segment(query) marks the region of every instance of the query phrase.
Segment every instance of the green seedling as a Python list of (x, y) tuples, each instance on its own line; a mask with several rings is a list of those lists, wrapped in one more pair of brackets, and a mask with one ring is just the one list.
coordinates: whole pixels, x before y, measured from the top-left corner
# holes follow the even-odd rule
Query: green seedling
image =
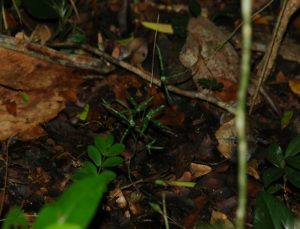
[(107, 101), (103, 100), (102, 105), (120, 120), (126, 126), (126, 130), (125, 130), (121, 139), (121, 142), (123, 142), (130, 132), (137, 139), (145, 139), (149, 140), (150, 138), (150, 143), (146, 143), (148, 151), (152, 149), (159, 149), (153, 145), (155, 141), (152, 137), (147, 135), (147, 131), (150, 125), (153, 125), (169, 133), (171, 133), (170, 129), (154, 118), (165, 108), (164, 104), (156, 108), (149, 108), (153, 97), (151, 97), (143, 102), (138, 104), (134, 98), (130, 97), (129, 101), (131, 108), (126, 107), (123, 111), (119, 111), (113, 108)]
[(86, 177), (98, 175), (105, 170), (115, 167), (123, 163), (123, 158), (119, 156), (125, 149), (125, 145), (118, 143), (114, 143), (114, 139), (112, 135), (105, 136), (107, 137), (101, 136), (95, 136), (93, 145), (89, 145), (87, 151), (88, 151), (88, 155), (91, 161), (85, 161), (81, 169), (76, 172), (73, 177), (74, 180), (80, 180)]
[[(296, 187), (300, 188), (300, 135), (296, 135), (290, 142), (286, 150), (284, 152), (278, 144), (272, 144), (267, 148), (266, 155), (267, 160), (274, 166), (269, 168), (264, 171), (262, 176), (265, 188), (270, 193), (274, 193), (285, 187), (287, 181)], [(276, 183), (280, 178), (283, 178), (283, 185)]]
[(169, 93), (167, 86), (169, 81), (175, 78), (177, 78), (186, 73), (190, 71), (190, 69), (186, 69), (185, 71), (176, 73), (172, 75), (168, 76), (166, 75), (165, 70), (164, 63), (162, 57), (162, 55), (160, 49), (158, 45), (156, 45), (156, 48), (159, 61), (160, 69), (160, 75), (161, 87), (162, 87), (166, 97), (169, 104), (173, 101), (172, 100)]

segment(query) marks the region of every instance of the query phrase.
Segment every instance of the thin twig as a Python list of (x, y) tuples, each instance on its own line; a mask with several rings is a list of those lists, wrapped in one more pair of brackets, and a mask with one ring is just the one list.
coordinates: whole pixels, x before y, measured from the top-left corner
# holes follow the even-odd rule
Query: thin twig
[(288, 24), (291, 17), (296, 11), (300, 6), (300, 1), (298, 0), (285, 0), (278, 18), (276, 26), (273, 33), (273, 36), (266, 53), (260, 64), (260, 67), (257, 74), (259, 76), (259, 80), (253, 97), (251, 101), (249, 112), (250, 113), (251, 113), (255, 104), (259, 91), (261, 91), (261, 87), (262, 85), (266, 80), (270, 73), (276, 59), (279, 48), (281, 43)]

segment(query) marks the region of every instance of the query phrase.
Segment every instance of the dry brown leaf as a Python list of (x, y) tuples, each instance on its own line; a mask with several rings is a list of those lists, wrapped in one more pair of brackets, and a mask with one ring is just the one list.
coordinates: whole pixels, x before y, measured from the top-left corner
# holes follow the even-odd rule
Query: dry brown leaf
[(211, 172), (212, 170), (213, 169), (209, 166), (201, 164), (191, 163), (190, 166), (190, 170), (194, 179), (199, 177), (202, 176), (203, 176)]
[(289, 80), (289, 86), (293, 93), (298, 94), (296, 95), (300, 95), (300, 79), (293, 79)]
[(210, 223), (214, 225), (215, 224), (221, 224), (225, 226), (225, 228), (232, 229), (230, 228), (234, 229), (235, 228), (232, 222), (228, 219), (227, 215), (226, 215), (223, 213), (222, 212), (213, 210), (211, 214), (211, 216)]
[(236, 138), (235, 119), (231, 119), (230, 121), (223, 123), (217, 131), (216, 130), (215, 136), (218, 142), (218, 146), (217, 147), (220, 153), (227, 159), (232, 157), (233, 152), (237, 151), (236, 150), (237, 145), (236, 144)]
[[(40, 124), (48, 121), (56, 116), (58, 112), (64, 108), (66, 100), (70, 99), (74, 99), (74, 92), (81, 81), (78, 73), (74, 69), (68, 68), (32, 57), (21, 53), (6, 49), (0, 47), (0, 60), (1, 64), (0, 79), (0, 140), (4, 140), (10, 137), (34, 128)], [(24, 92), (29, 96), (29, 101), (24, 101), (20, 94), (20, 91)], [(7, 107), (7, 101), (15, 104), (15, 108), (11, 109)]]
[(257, 180), (261, 179), (260, 178), (259, 172), (258, 169), (258, 163), (256, 159), (253, 159), (248, 162), (247, 170), (247, 174), (251, 176)]

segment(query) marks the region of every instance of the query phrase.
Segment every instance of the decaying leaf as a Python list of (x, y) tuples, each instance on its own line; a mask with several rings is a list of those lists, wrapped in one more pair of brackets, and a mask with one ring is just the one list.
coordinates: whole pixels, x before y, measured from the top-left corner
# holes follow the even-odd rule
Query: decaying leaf
[[(80, 82), (79, 73), (73, 69), (65, 67), (45, 61), (11, 50), (0, 48), (0, 59), (1, 63), (0, 76), (0, 140), (4, 140), (33, 128), (55, 117), (59, 111), (63, 109), (67, 100), (76, 98), (76, 89)], [(20, 92), (26, 93), (29, 99), (27, 102), (20, 96)], [(8, 104), (14, 104), (14, 106), (8, 106)]]
[(222, 212), (213, 210), (211, 214), (211, 216), (210, 223), (214, 225), (215, 224), (220, 224), (224, 225), (224, 227), (229, 229), (233, 229), (235, 228), (232, 222), (228, 219), (227, 215), (226, 215), (223, 213)]
[(289, 80), (289, 86), (293, 93), (298, 94), (296, 95), (300, 95), (300, 79), (293, 79)]
[(201, 164), (191, 163), (190, 166), (190, 170), (194, 179), (199, 177), (202, 176), (203, 176), (211, 172), (212, 168), (209, 166)]
[(233, 152), (237, 151), (236, 150), (237, 144), (237, 140), (236, 135), (237, 137), (235, 126), (235, 119), (231, 119), (230, 121), (223, 123), (217, 131), (216, 130), (215, 136), (218, 142), (218, 146), (217, 147), (220, 153), (227, 159), (232, 157)]

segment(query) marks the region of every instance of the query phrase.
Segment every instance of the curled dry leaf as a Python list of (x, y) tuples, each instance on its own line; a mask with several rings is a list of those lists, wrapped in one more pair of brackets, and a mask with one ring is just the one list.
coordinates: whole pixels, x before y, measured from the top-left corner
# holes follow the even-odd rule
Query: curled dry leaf
[(199, 177), (202, 176), (203, 176), (211, 172), (212, 170), (213, 169), (209, 166), (201, 164), (191, 163), (190, 166), (190, 170), (194, 179)]

